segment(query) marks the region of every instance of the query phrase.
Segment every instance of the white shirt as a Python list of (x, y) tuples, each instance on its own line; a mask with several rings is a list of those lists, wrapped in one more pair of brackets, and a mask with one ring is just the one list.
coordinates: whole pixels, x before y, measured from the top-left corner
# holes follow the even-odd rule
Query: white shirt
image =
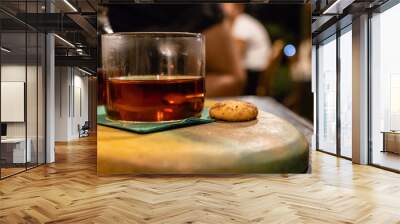
[(240, 14), (234, 21), (232, 29), (234, 39), (235, 38), (244, 41), (246, 44), (246, 50), (245, 57), (243, 60), (244, 65), (246, 69), (261, 71), (265, 69), (268, 63), (268, 58), (270, 53), (271, 47), (270, 39), (268, 34), (265, 28), (259, 21), (247, 14)]

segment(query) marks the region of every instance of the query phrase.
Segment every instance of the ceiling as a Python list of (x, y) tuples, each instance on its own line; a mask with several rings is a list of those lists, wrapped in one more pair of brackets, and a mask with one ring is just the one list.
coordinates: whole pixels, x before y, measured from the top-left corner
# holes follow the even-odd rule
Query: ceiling
[[(197, 2), (202, 3), (221, 3), (225, 2), (244, 3), (258, 3), (277, 4), (302, 4), (311, 2), (311, 0), (234, 0), (236, 1), (228, 0), (203, 0)], [(188, 1), (186, 0), (98, 0), (99, 3), (104, 5), (111, 4), (129, 4), (148, 3), (188, 3)], [(189, 1), (189, 3), (196, 3), (196, 1)]]
[[(6, 61), (16, 63), (28, 61), (35, 61), (37, 56), (37, 51), (43, 50), (44, 44), (41, 43), (37, 44), (37, 36), (44, 32), (49, 32), (56, 33), (60, 38), (55, 38), (56, 66), (58, 63), (71, 65), (80, 61), (94, 70), (97, 66), (96, 62), (97, 56), (96, 45), (97, 47), (97, 0), (48, 0), (46, 5), (46, 0), (36, 0), (32, 1), (18, 0), (0, 0), (0, 18), (1, 40), (2, 46), (12, 51), (10, 52), (1, 52), (3, 56), (2, 61)], [(67, 44), (64, 40), (72, 44)], [(38, 40), (44, 40), (42, 37)]]

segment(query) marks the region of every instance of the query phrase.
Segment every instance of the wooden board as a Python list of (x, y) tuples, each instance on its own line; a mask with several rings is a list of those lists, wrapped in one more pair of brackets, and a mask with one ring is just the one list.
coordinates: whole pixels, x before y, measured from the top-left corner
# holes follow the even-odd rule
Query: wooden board
[(258, 119), (254, 121), (233, 123), (223, 122), (217, 122), (143, 135), (101, 126), (98, 126), (97, 155), (97, 162), (98, 174), (102, 175), (117, 174), (141, 174), (145, 173), (170, 174), (198, 174), (221, 173), (297, 173), (306, 172), (308, 165), (308, 144), (303, 135), (287, 122), (270, 113), (260, 112)]

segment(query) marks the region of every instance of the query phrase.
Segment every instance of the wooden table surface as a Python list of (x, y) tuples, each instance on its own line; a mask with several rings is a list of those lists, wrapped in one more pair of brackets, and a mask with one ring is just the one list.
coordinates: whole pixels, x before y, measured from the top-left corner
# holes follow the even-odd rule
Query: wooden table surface
[(237, 97), (229, 97), (211, 98), (214, 100), (241, 100), (245, 101), (250, 102), (256, 105), (260, 110), (271, 113), (277, 116), (286, 120), (298, 129), (307, 139), (310, 144), (313, 133), (313, 127), (312, 123), (296, 114), (278, 102), (274, 99), (270, 97), (250, 96), (239, 96)]
[[(98, 171), (99, 175), (145, 173), (178, 173), (182, 174), (209, 173), (301, 173), (306, 171), (308, 166), (309, 140), (305, 136), (310, 137), (312, 132), (308, 123), (288, 110), (272, 99), (265, 97), (239, 97), (222, 99), (237, 99), (255, 103), (260, 109), (258, 120), (246, 122), (216, 122), (143, 135), (109, 127), (99, 126), (97, 134), (98, 138)], [(207, 100), (206, 105), (210, 106), (213, 102), (220, 99)]]

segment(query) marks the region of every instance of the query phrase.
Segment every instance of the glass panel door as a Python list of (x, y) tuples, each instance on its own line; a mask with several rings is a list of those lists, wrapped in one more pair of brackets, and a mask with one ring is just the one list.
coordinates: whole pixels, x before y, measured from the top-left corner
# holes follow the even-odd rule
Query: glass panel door
[(317, 108), (318, 112), (317, 147), (320, 150), (336, 154), (336, 129), (336, 97), (337, 93), (336, 88), (336, 78), (337, 74), (336, 69), (336, 51), (337, 53), (336, 44), (336, 36), (333, 36), (319, 46), (317, 54), (318, 71), (318, 76), (317, 81), (318, 85)]
[(381, 13), (373, 15), (371, 19), (371, 27), (372, 31), (371, 44), (371, 79), (370, 118), (371, 124), (370, 135), (372, 143), (371, 154), (371, 161), (373, 164), (396, 170), (400, 170), (400, 101), (400, 67), (399, 58), (400, 46), (399, 42), (400, 38), (400, 31), (397, 27), (400, 20), (400, 3)]
[[(1, 142), (0, 147), (0, 178), (4, 178), (41, 164), (45, 163), (45, 56), (45, 35), (34, 28), (15, 18), (10, 14), (6, 14), (0, 11), (0, 17), (4, 20), (0, 25), (0, 45), (1, 49), (0, 66), (0, 79), (1, 83), (0, 88), (1, 92), (0, 103)], [(29, 1), (10, 1), (6, 2), (0, 1), (0, 7), (5, 6), (11, 6), (21, 17), (25, 13), (36, 13), (43, 12), (42, 6), (44, 5), (44, 1)]]
[(31, 153), (29, 145), (27, 142), (26, 110), (26, 77), (27, 73), (26, 58), (26, 31), (18, 32), (13, 32), (2, 32), (1, 37), (1, 43), (2, 49), (7, 49), (1, 51), (1, 108), (1, 119), (2, 127), (1, 152), (2, 178), (26, 170), (26, 162), (29, 162)]
[(38, 112), (37, 108), (38, 102), (38, 68), (37, 64), (38, 60), (37, 53), (37, 43), (38, 39), (37, 32), (32, 31), (28, 31), (27, 36), (27, 54), (27, 82), (26, 80), (27, 89), (26, 99), (27, 105), (27, 142), (28, 146), (27, 148), (31, 153), (29, 154), (30, 158), (28, 160), (27, 167), (29, 168), (37, 166), (38, 162), (38, 141), (37, 136), (38, 128)]
[(353, 157), (352, 156), (352, 36), (351, 25), (343, 30), (341, 35), (339, 39), (340, 43), (340, 108), (340, 155), (349, 158)]
[(46, 154), (45, 147), (45, 98), (46, 100), (45, 91), (46, 86), (45, 83), (45, 61), (46, 57), (45, 46), (45, 34), (39, 32), (38, 37), (38, 77), (37, 75), (38, 101), (37, 110), (38, 128), (37, 126), (38, 132), (37, 140), (38, 154), (37, 161), (39, 165), (45, 163)]

